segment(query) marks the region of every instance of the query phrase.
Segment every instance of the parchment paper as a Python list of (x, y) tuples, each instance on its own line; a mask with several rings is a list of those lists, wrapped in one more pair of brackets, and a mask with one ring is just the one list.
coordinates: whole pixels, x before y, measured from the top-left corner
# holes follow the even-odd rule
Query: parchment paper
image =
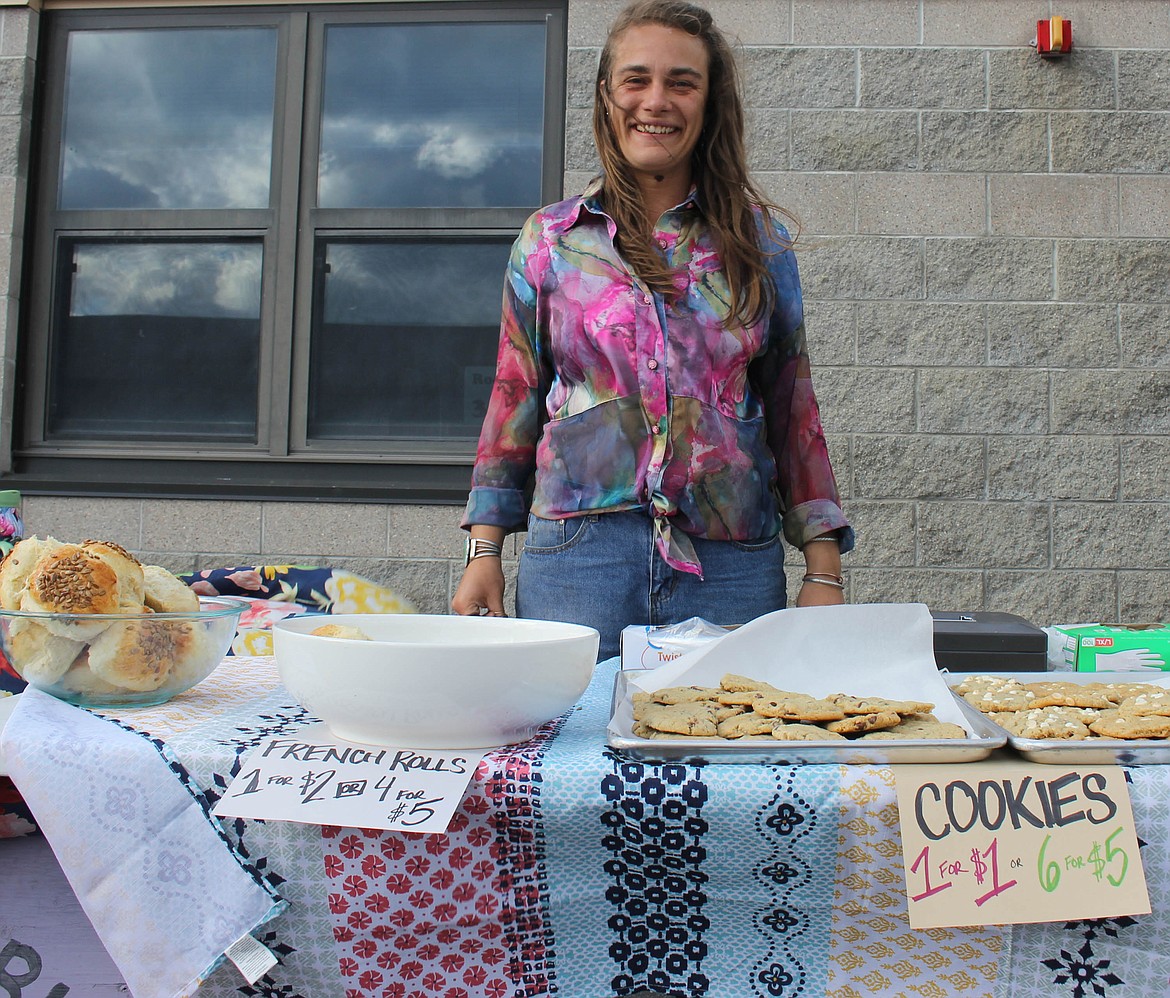
[[(723, 674), (732, 673), (764, 681), (784, 690), (822, 696), (835, 693), (927, 701), (935, 704), (934, 714), (940, 719), (971, 729), (938, 669), (934, 657), (934, 626), (929, 609), (922, 603), (900, 603), (791, 608), (761, 616), (656, 669), (626, 673), (631, 686), (650, 692), (664, 687), (686, 685), (718, 686)], [(618, 706), (608, 728), (626, 738), (632, 735), (632, 711), (629, 702)]]

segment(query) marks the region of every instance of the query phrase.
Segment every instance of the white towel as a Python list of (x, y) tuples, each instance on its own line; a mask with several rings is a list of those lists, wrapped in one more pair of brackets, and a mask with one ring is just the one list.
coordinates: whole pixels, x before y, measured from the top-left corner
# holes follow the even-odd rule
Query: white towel
[(202, 806), (168, 764), (152, 741), (90, 712), (28, 688), (0, 736), (8, 770), (59, 859), (82, 906), (136, 998), (176, 998), (191, 995), (224, 958), (225, 950), (283, 911), (288, 904), (245, 869)]

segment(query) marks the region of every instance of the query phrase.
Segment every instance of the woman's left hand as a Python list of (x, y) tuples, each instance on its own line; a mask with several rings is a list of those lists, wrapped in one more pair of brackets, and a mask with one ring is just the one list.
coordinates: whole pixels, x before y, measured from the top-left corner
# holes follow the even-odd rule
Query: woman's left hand
[(843, 605), (845, 601), (843, 590), (827, 585), (811, 582), (804, 582), (798, 595), (796, 605), (801, 607), (811, 606)]

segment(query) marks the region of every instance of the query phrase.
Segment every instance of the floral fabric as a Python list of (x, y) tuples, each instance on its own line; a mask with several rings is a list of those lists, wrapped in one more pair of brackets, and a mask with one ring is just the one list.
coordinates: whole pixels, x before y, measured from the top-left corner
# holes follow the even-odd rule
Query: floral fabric
[(0, 558), (5, 557), (22, 538), (24, 534), (24, 525), (19, 507), (11, 506), (0, 507)]
[(768, 259), (778, 295), (767, 319), (747, 328), (725, 328), (730, 296), (715, 241), (692, 198), (660, 217), (654, 236), (676, 273), (677, 296), (669, 300), (652, 292), (629, 271), (614, 245), (615, 225), (590, 194), (547, 207), (531, 216), (513, 247), (506, 278), (496, 378), (481, 436), (464, 523), (523, 529), (528, 513), (524, 488), (535, 471), (531, 513), (550, 519), (643, 507), (654, 514), (659, 549), (672, 568), (702, 574), (689, 535), (721, 540), (750, 540), (774, 535), (780, 527), (794, 546), (832, 529), (842, 530), (842, 550), (850, 550), (854, 536), (842, 512), (819, 417), (805, 341), (802, 297), (794, 252), (777, 244)]
[(241, 617), (229, 654), (238, 655), (272, 655), (271, 629), (275, 622), (289, 616), (310, 613), (408, 613), (417, 611), (414, 605), (392, 591), (356, 574), (333, 568), (282, 565), (278, 566), (238, 566), (188, 573), (178, 576), (197, 593), (206, 596), (231, 596), (249, 599), (252, 603)]
[(7, 659), (2, 650), (0, 650), (0, 696), (9, 693), (13, 694), (21, 692), (27, 685), (23, 678), (18, 674)]

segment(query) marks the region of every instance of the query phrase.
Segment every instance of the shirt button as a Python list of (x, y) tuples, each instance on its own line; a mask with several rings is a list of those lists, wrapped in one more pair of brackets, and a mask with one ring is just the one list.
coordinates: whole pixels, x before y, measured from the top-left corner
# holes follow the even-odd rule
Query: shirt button
[(661, 249), (666, 250), (668, 249), (668, 241), (664, 238), (658, 240), (658, 243)]
[(647, 363), (647, 367), (651, 370), (655, 370), (659, 367), (657, 359), (651, 358)]
[(650, 305), (652, 302), (652, 298), (648, 295), (643, 295), (643, 304)]
[(651, 427), (651, 433), (656, 436), (661, 434), (661, 429), (657, 424)]

